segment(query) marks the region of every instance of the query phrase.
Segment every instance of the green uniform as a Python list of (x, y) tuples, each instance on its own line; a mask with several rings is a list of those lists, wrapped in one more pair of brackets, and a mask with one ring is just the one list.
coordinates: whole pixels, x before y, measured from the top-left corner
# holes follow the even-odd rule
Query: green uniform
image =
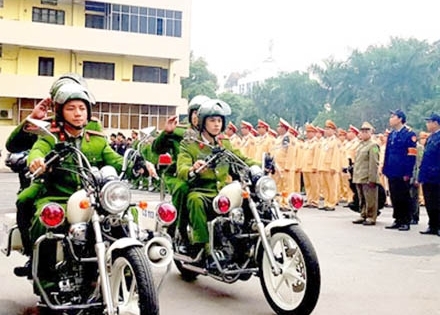
[(168, 191), (172, 196), (172, 202), (178, 212), (178, 219), (177, 226), (181, 227), (181, 232), (184, 232), (187, 224), (187, 215), (186, 206), (189, 189), (187, 182), (178, 178), (176, 172), (178, 155), (180, 151), (180, 144), (186, 132), (191, 127), (178, 127), (171, 133), (167, 133), (164, 131), (152, 142), (152, 151), (157, 155), (168, 153), (171, 155), (173, 163), (161, 171), (166, 186)]
[[(44, 226), (39, 222), (39, 215), (43, 204), (49, 201), (56, 201), (63, 205), (65, 205), (69, 197), (76, 191), (82, 188), (80, 182), (78, 175), (55, 168), (52, 172), (47, 172), (44, 187), (40, 192), (35, 203), (36, 207), (36, 213), (33, 219), (31, 229), (31, 237), (34, 242), (38, 236), (43, 234), (45, 230)], [(92, 166), (101, 167), (105, 165), (111, 165), (120, 173), (123, 161), (123, 157), (117, 154), (110, 146), (104, 136), (100, 135), (96, 131), (90, 130), (86, 127), (83, 136), (78, 138), (67, 138), (66, 141), (75, 143), (85, 155)], [(39, 137), (39, 139), (32, 148), (29, 155), (28, 161), (30, 162), (37, 158), (44, 158), (54, 147), (55, 143), (53, 138), (49, 136)], [(77, 164), (71, 156), (61, 162), (62, 168), (75, 169), (74, 165)]]
[[(195, 161), (204, 159), (213, 153), (211, 148), (207, 145), (191, 140), (181, 142), (180, 152), (178, 156), (177, 167), (178, 178), (186, 182), (190, 181), (190, 191), (187, 198), (187, 208), (189, 211), (189, 217), (190, 223), (193, 229), (193, 243), (207, 243), (209, 239), (207, 225), (207, 221), (213, 219), (215, 214), (212, 208), (212, 200), (227, 183), (228, 176), (230, 171), (230, 165), (225, 162), (219, 163), (213, 168), (208, 168), (198, 174), (191, 180), (189, 177), (189, 173)], [(231, 151), (249, 165), (259, 164), (257, 162), (244, 156), (237, 150), (233, 149), (229, 139), (218, 140), (218, 146), (222, 146)], [(203, 140), (199, 135), (199, 141)]]
[[(29, 238), (29, 234), (27, 232), (31, 225), (31, 220), (33, 215), (34, 203), (38, 196), (44, 194), (45, 185), (37, 181), (26, 187), (21, 188), (25, 188), (18, 194), (16, 203), (17, 213), (17, 224), (22, 236), (22, 241), (24, 248), (24, 255), (30, 255), (32, 244)], [(31, 149), (37, 140), (38, 136), (25, 131), (25, 127), (27, 123), (24, 119), (13, 131), (8, 138), (6, 144), (8, 151), (13, 153), (20, 152)], [(92, 119), (85, 128), (86, 130), (102, 132), (102, 124), (96, 119)], [(47, 119), (48, 123), (53, 120), (53, 116)]]
[(377, 185), (373, 187), (368, 184), (373, 183), (380, 184), (378, 169), (379, 161), (379, 148), (376, 142), (371, 139), (367, 141), (361, 141), (357, 148), (353, 173), (353, 182), (356, 186), (358, 192), (362, 219), (366, 219), (372, 223), (376, 222), (378, 207), (378, 189)]

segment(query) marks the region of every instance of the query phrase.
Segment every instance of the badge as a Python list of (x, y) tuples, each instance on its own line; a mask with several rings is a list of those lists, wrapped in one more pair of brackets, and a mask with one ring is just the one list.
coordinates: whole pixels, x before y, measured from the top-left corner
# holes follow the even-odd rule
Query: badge
[(411, 140), (414, 142), (418, 141), (417, 140), (417, 137), (416, 136), (412, 136)]

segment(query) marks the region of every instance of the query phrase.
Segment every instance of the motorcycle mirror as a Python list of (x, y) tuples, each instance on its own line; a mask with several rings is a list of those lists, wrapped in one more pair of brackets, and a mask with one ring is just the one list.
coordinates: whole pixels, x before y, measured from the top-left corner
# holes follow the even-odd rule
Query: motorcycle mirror
[(149, 127), (141, 129), (140, 132), (141, 138), (145, 138), (146, 139), (151, 136), (153, 135), (156, 130), (156, 127), (152, 126), (153, 127)]
[(25, 132), (42, 136), (48, 135), (54, 138), (56, 144), (59, 140), (50, 132), (49, 128), (51, 124), (52, 123), (42, 120), (35, 119), (28, 117), (26, 119), (26, 124), (24, 128)]

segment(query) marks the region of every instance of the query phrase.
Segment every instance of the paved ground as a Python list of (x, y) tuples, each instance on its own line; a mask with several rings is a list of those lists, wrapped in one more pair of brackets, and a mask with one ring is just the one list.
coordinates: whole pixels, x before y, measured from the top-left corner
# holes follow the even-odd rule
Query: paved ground
[[(338, 207), (335, 212), (329, 212), (307, 209), (299, 210), (303, 228), (315, 246), (321, 264), (322, 282), (320, 298), (313, 314), (324, 315), (353, 315), (440, 315), (440, 237), (419, 235), (418, 231), (426, 228), (427, 219), (425, 208), (421, 209), (421, 220), (419, 226), (412, 226), (410, 231), (404, 232), (385, 230), (384, 226), (391, 223), (392, 209), (385, 209), (379, 218), (376, 226), (367, 227), (351, 224), (358, 215), (346, 208)], [(205, 314), (222, 315), (239, 314), (268, 315), (273, 313), (265, 300), (257, 277), (247, 282), (240, 282), (230, 285), (220, 283), (210, 278), (200, 277), (194, 283), (186, 283), (181, 280), (176, 269), (173, 268), (160, 293), (161, 314)], [(13, 266), (23, 262), (23, 258), (16, 254), (8, 259), (0, 253), (0, 280), (0, 314), (15, 314), (22, 313), (22, 309), (33, 304), (35, 299), (28, 281), (14, 277), (12, 273)], [(16, 189), (18, 185), (15, 174), (0, 173), (0, 184), (2, 188), (0, 202), (1, 212), (13, 210)], [(135, 198), (149, 197), (144, 193), (136, 193)]]

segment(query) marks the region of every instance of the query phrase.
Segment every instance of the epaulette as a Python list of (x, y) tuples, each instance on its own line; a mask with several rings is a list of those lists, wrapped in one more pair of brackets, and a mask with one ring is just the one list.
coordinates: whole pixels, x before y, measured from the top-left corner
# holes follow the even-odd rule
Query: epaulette
[(104, 137), (105, 137), (107, 136), (103, 133), (98, 131), (92, 130), (85, 130), (86, 133), (93, 135)]

